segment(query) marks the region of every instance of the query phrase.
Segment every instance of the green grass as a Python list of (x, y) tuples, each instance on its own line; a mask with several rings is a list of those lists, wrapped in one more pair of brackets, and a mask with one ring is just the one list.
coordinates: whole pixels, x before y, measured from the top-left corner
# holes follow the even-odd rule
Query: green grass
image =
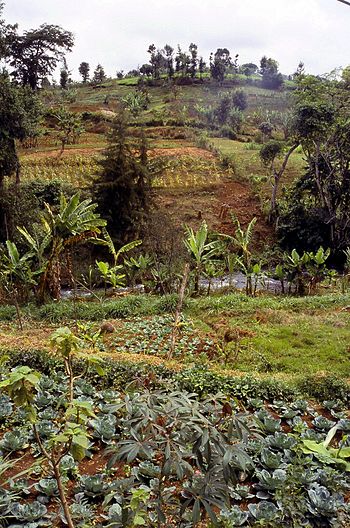
[[(289, 319), (288, 325), (277, 320), (262, 324), (252, 325), (257, 335), (249, 340), (250, 347), (242, 348), (235, 366), (241, 370), (251, 372), (252, 368), (258, 370), (270, 369), (275, 372), (284, 372), (290, 374), (297, 374), (301, 372), (305, 374), (313, 374), (320, 371), (336, 372), (339, 376), (350, 377), (349, 346), (350, 339), (349, 316), (345, 315), (334, 317), (315, 316), (309, 316), (303, 313), (290, 315), (287, 311), (283, 313), (285, 321)], [(345, 325), (341, 327), (335, 327), (335, 323)], [(232, 322), (236, 324), (239, 319), (235, 318)]]
[[(235, 168), (236, 175), (241, 178), (252, 182), (259, 193), (263, 201), (270, 198), (271, 190), (271, 185), (269, 179), (269, 170), (261, 164), (259, 153), (260, 147), (255, 143), (245, 143), (224, 138), (213, 138), (209, 141), (222, 155), (231, 159)], [(291, 156), (284, 176), (281, 182), (280, 190), (285, 186), (292, 184), (296, 178), (300, 176), (305, 165), (301, 152), (294, 152)]]
[[(350, 305), (350, 294), (340, 294), (336, 293), (303, 298), (262, 296), (257, 298), (250, 298), (238, 293), (194, 299), (187, 299), (185, 305), (185, 314), (188, 320), (193, 320), (195, 328), (203, 339), (220, 340), (227, 329), (237, 329), (245, 334), (238, 342), (239, 352), (237, 358), (231, 357), (224, 368), (222, 357), (213, 354), (210, 365), (214, 369), (241, 371), (252, 374), (265, 374), (282, 375), (293, 378), (300, 375), (313, 375), (322, 372), (350, 379), (349, 345), (350, 341), (350, 314), (344, 308)], [(79, 302), (75, 308), (71, 301), (49, 304), (39, 307), (33, 305), (23, 308), (23, 316), (27, 325), (32, 325), (34, 329), (37, 324), (73, 325), (75, 315), (80, 320), (99, 322), (106, 319), (124, 319), (131, 322), (157, 315), (172, 313), (176, 307), (177, 295), (161, 297), (145, 295), (132, 295), (114, 300), (108, 300), (102, 303), (90, 302)], [(15, 324), (16, 313), (13, 307), (0, 307), (0, 321), (7, 326)]]
[(296, 375), (301, 373), (312, 374), (323, 371), (350, 378), (350, 347), (350, 314), (341, 308), (349, 306), (350, 295), (332, 294), (301, 298), (285, 297), (269, 297), (249, 298), (239, 294), (201, 299), (195, 303), (191, 301), (191, 312), (200, 321), (199, 326), (203, 328), (203, 321), (212, 325), (217, 321), (225, 321), (223, 329), (238, 328), (251, 333), (248, 337), (243, 337), (239, 345), (240, 350), (237, 360), (230, 362), (228, 366), (247, 372), (257, 371), (262, 372), (270, 371)]
[(335, 310), (339, 310), (350, 305), (350, 293), (345, 294), (333, 293), (322, 295), (304, 297), (274, 296), (261, 296), (256, 298), (248, 297), (243, 294), (237, 293), (213, 296), (189, 300), (189, 302), (193, 313), (197, 314), (201, 312), (205, 312), (209, 315), (219, 315), (223, 313), (226, 315), (240, 314), (249, 315), (255, 314), (256, 310), (273, 310), (277, 311), (284, 310), (298, 313), (304, 311), (310, 314), (320, 311)]

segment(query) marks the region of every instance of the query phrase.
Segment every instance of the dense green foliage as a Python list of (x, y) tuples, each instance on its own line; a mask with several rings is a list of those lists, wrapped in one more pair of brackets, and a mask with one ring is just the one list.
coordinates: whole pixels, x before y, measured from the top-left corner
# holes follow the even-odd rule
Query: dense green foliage
[(341, 261), (341, 253), (349, 244), (349, 163), (349, 93), (343, 83), (329, 80), (322, 80), (309, 76), (301, 76), (298, 81), (298, 88), (295, 93), (296, 112), (295, 129), (305, 157), (306, 169), (304, 173), (296, 182), (289, 194), (285, 212), (282, 216), (279, 227), (279, 233), (284, 245), (314, 250), (319, 244), (332, 249)]
[[(211, 384), (204, 371), (189, 372), (174, 377), (172, 382), (159, 378), (159, 389), (146, 390), (139, 385), (142, 381), (137, 372), (138, 385), (129, 385), (129, 392), (117, 392), (118, 378), (111, 378), (112, 363), (104, 365), (108, 382), (96, 375), (92, 378), (93, 386), (85, 377), (73, 380), (73, 392), (68, 401), (70, 368), (85, 373), (81, 362), (66, 363), (78, 342), (67, 329), (60, 329), (52, 337), (63, 359), (52, 359), (48, 370), (48, 363), (31, 364), (50, 375), (42, 375), (24, 366), (4, 372), (1, 387), (11, 395), (1, 394), (0, 421), (11, 424), (11, 431), (5, 432), (0, 441), (2, 455), (23, 450), (55, 450), (47, 461), (59, 461), (59, 478), (70, 482), (80, 499), (68, 492), (61, 493), (57, 488), (58, 476), (27, 468), (35, 487), (22, 479), (20, 495), (2, 494), (1, 514), (12, 521), (45, 522), (56, 509), (55, 503), (58, 494), (73, 522), (97, 520), (108, 526), (135, 526), (141, 524), (150, 527), (165, 523), (169, 526), (195, 526), (203, 519), (215, 526), (257, 526), (278, 518), (288, 527), (298, 522), (310, 527), (331, 526), (336, 520), (345, 527), (349, 515), (344, 495), (349, 485), (347, 474), (349, 458), (346, 433), (349, 429), (349, 421), (343, 407), (340, 386), (328, 385), (333, 399), (324, 402), (323, 412), (327, 412), (330, 419), (306, 401), (271, 385), (249, 390), (249, 380), (244, 378), (228, 398), (229, 384), (218, 386), (218, 378), (212, 377)], [(106, 466), (87, 475), (79, 461), (89, 457), (93, 460), (101, 450), (105, 453)], [(119, 370), (120, 383), (131, 382), (130, 371)], [(37, 446), (33, 441), (31, 426), (21, 408), (29, 410), (34, 429)], [(227, 395), (209, 396), (219, 388), (224, 389)], [(242, 399), (246, 402), (249, 412), (242, 412)], [(22, 379), (27, 381), (24, 393), (19, 384)], [(202, 396), (185, 392), (190, 381), (189, 388)], [(337, 430), (343, 435), (340, 440), (334, 440)], [(90, 443), (85, 443), (85, 431), (89, 433)], [(330, 392), (319, 392), (320, 397), (328, 397)], [(18, 491), (12, 479), (10, 489)], [(264, 399), (271, 400), (269, 405), (264, 405)], [(65, 364), (68, 379), (62, 370)]]
[[(264, 56), (257, 67), (256, 63), (239, 64), (239, 55), (221, 46), (205, 61), (194, 41), (186, 48), (148, 46), (149, 63), (111, 80), (100, 63), (94, 70), (84, 61), (78, 67), (82, 82), (73, 82), (64, 55), (73, 47), (73, 35), (59, 26), (46, 24), (21, 34), (1, 18), (3, 5), (0, 0), (0, 57), (11, 71), (0, 76), (0, 446), (0, 525), (9, 528), (51, 526), (125, 528), (144, 526), (151, 528), (249, 528), (348, 528), (350, 521), (349, 363), (350, 205), (349, 196), (349, 66), (338, 76), (307, 76), (302, 62), (290, 77), (280, 74), (277, 60)], [(60, 87), (50, 83), (52, 73), (61, 61)], [(46, 338), (56, 324), (70, 325), (53, 332), (49, 346)]]
[(1, 73), (0, 76), (0, 188), (3, 184), (4, 177), (17, 173), (17, 181), (19, 181), (20, 165), (17, 153), (16, 144), (16, 139), (23, 142), (26, 138), (34, 139), (38, 133), (38, 129), (37, 125), (41, 111), (39, 100), (32, 94), (30, 90), (22, 89), (11, 83), (7, 73)]
[(146, 165), (147, 160), (146, 153), (146, 146), (141, 143), (139, 158), (137, 158), (131, 148), (127, 135), (127, 124), (126, 115), (122, 113), (114, 122), (111, 129), (109, 139), (109, 145), (101, 162), (102, 171), (94, 183), (93, 193), (100, 212), (107, 222), (107, 227), (112, 237), (120, 243), (139, 236), (140, 231), (150, 204), (150, 183)]

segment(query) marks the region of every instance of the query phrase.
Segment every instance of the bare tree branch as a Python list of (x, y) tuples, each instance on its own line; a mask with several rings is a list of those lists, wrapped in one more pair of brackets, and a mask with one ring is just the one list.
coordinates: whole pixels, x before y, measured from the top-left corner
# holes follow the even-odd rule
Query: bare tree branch
[(346, 0), (337, 0), (340, 2), (349, 6), (350, 6), (350, 2)]

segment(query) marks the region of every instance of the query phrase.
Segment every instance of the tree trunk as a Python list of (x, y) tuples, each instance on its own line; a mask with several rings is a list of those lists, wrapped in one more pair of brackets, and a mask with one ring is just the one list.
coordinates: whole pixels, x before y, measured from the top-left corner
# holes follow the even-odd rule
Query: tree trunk
[(287, 167), (288, 162), (291, 155), (296, 149), (299, 145), (299, 142), (292, 145), (286, 154), (281, 167), (279, 171), (274, 170), (274, 181), (271, 199), (269, 218), (270, 222), (275, 221), (277, 217), (277, 196), (279, 184), (282, 177)]
[(62, 481), (61, 474), (60, 475), (59, 463), (53, 463), (53, 468), (55, 479), (57, 483), (59, 492), (60, 499), (63, 509), (68, 528), (75, 528), (71, 515), (64, 488)]

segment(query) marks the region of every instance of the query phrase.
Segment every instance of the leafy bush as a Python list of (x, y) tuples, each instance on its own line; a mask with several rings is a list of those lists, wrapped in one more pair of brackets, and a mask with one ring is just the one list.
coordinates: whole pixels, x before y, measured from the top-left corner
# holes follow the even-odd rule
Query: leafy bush
[(6, 305), (1, 305), (0, 308), (0, 321), (11, 321), (15, 319), (16, 315), (16, 311), (14, 306)]
[(247, 402), (250, 398), (261, 398), (270, 401), (276, 398), (279, 399), (290, 400), (297, 394), (297, 390), (293, 387), (284, 382), (279, 381), (272, 378), (261, 379), (250, 376), (223, 376), (213, 372), (208, 371), (206, 367), (193, 367), (182, 371), (175, 376), (176, 381), (178, 382), (181, 389), (193, 391), (201, 395), (212, 394), (218, 392), (222, 392), (234, 396)]
[(219, 131), (220, 137), (224, 137), (229, 139), (234, 140), (237, 138), (237, 134), (233, 128), (229, 125), (223, 125), (220, 129)]
[[(347, 382), (331, 375), (321, 376), (317, 375), (298, 378), (293, 382), (278, 380), (272, 377), (260, 378), (248, 375), (239, 376), (221, 375), (215, 372), (208, 370), (206, 366), (195, 366), (176, 372), (162, 365), (150, 365), (146, 363), (135, 363), (128, 361), (118, 361), (111, 358), (105, 358), (102, 363), (106, 374), (102, 378), (93, 373), (89, 373), (86, 378), (101, 388), (110, 388), (123, 389), (128, 384), (135, 383), (152, 387), (162, 387), (171, 381), (182, 389), (202, 395), (211, 394), (221, 392), (234, 396), (248, 403), (251, 399), (258, 398), (269, 401), (276, 399), (290, 400), (297, 396), (304, 395), (320, 401), (337, 399), (342, 402), (346, 403), (350, 401), (350, 388)], [(10, 355), (7, 364), (9, 368), (24, 364), (45, 374), (52, 374), (63, 370), (64, 366), (60, 359), (45, 351), (31, 350), (26, 351), (20, 350), (14, 351), (5, 351)], [(83, 372), (86, 367), (84, 359), (80, 359), (75, 363), (75, 367), (78, 372)]]
[(314, 398), (319, 401), (329, 400), (333, 400), (336, 398), (343, 402), (350, 402), (350, 388), (347, 382), (332, 375), (318, 375), (314, 376), (309, 376), (302, 379), (298, 382), (298, 388), (301, 393), (307, 394), (312, 398)]

